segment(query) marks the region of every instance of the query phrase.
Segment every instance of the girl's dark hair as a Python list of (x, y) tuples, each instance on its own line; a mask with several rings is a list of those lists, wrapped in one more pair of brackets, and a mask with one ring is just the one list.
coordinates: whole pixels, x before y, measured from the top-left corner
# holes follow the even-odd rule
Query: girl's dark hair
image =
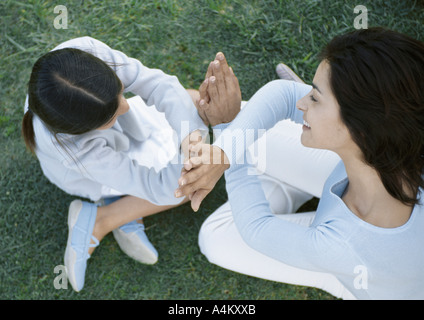
[(34, 153), (36, 147), (35, 136), (33, 128), (33, 115), (36, 114), (56, 138), (58, 133), (73, 134), (81, 134), (96, 129), (109, 122), (115, 114), (118, 108), (120, 94), (122, 90), (122, 83), (113, 70), (105, 62), (91, 54), (75, 48), (66, 48), (49, 52), (38, 59), (34, 65), (31, 73), (28, 90), (28, 98), (29, 110), (25, 113), (22, 123), (22, 133), (26, 144), (30, 151)]
[(418, 204), (419, 187), (423, 188), (424, 148), (424, 43), (394, 31), (378, 27), (356, 31), (336, 37), (321, 51), (320, 59), (328, 62), (330, 66), (330, 83), (333, 92), (340, 106), (342, 120), (348, 128), (353, 139), (363, 153), (365, 163), (376, 169), (387, 191), (395, 198), (408, 205)]

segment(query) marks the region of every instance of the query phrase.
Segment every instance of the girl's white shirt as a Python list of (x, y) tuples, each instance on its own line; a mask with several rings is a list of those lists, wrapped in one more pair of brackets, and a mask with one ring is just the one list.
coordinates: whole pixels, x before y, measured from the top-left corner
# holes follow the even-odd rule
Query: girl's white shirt
[[(111, 48), (100, 41), (89, 37), (81, 37), (64, 42), (53, 49), (76, 48), (91, 53), (110, 65), (124, 85), (124, 93), (130, 92), (142, 99), (147, 108), (155, 108), (159, 113), (163, 113), (173, 131), (175, 157), (164, 167), (160, 169), (142, 164), (129, 155), (134, 153), (132, 147), (148, 141), (153, 129), (152, 125), (145, 116), (146, 112), (138, 109), (137, 104), (130, 104), (130, 109), (126, 114), (119, 116), (113, 127), (105, 130), (95, 130), (80, 135), (58, 134), (62, 146), (57, 141), (41, 120), (35, 114), (33, 122), (36, 145), (36, 154), (44, 174), (50, 181), (69, 194), (86, 198), (96, 201), (103, 197), (103, 189), (113, 190), (119, 194), (131, 195), (139, 197), (159, 205), (178, 204), (182, 199), (174, 197), (174, 191), (178, 186), (178, 181), (184, 160), (179, 147), (183, 139), (190, 133), (199, 129), (204, 135), (209, 131), (199, 116), (190, 96), (175, 76), (166, 75), (163, 71), (146, 67), (140, 61)], [(28, 96), (25, 103), (25, 113), (28, 107)]]

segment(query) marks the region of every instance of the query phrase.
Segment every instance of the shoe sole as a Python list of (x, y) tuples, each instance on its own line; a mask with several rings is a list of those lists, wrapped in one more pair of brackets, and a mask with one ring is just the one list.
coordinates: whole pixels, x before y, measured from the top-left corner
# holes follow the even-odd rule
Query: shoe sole
[[(113, 230), (113, 234), (118, 244), (122, 251), (135, 260), (142, 263), (151, 265), (156, 263), (158, 260), (158, 256), (147, 247), (143, 245), (140, 245), (140, 240), (135, 233), (131, 234), (127, 234), (123, 231), (118, 228)], [(133, 249), (137, 247), (137, 250)]]
[(68, 228), (69, 232), (68, 237), (64, 260), (68, 278), (74, 290), (78, 292), (82, 289), (77, 287), (74, 268), (76, 260), (76, 252), (72, 249), (71, 245), (72, 235), (73, 228), (77, 221), (83, 205), (82, 201), (78, 200), (74, 200), (70, 205), (68, 213)]
[(304, 82), (291, 68), (286, 65), (282, 63), (281, 63), (277, 65), (276, 70), (277, 75), (282, 79), (290, 80), (301, 83), (305, 83)]

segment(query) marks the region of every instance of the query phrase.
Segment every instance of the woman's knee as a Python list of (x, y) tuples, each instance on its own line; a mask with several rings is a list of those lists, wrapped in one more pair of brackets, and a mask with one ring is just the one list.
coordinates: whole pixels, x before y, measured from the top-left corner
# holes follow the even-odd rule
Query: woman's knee
[(225, 248), (225, 244), (231, 241), (228, 237), (228, 230), (232, 228), (231, 224), (233, 223), (229, 204), (226, 203), (209, 216), (203, 223), (199, 231), (198, 240), (198, 244), (201, 252), (211, 263), (215, 263), (219, 260), (221, 255)]

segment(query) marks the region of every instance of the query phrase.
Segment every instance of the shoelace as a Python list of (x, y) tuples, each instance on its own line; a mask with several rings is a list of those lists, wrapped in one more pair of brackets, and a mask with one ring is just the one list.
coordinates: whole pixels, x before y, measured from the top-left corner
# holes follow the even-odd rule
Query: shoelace
[[(99, 240), (93, 235), (91, 235), (90, 240), (91, 240), (95, 243), (89, 243), (88, 246), (85, 244), (72, 244), (72, 248), (79, 253), (82, 254), (82, 259), (86, 259), (90, 258), (90, 254), (88, 253), (88, 249), (90, 248), (97, 247), (99, 244)], [(85, 233), (87, 233), (86, 230), (83, 229), (78, 226), (74, 226), (74, 229), (77, 229)]]
[[(135, 220), (120, 227), (121, 230), (127, 233), (127, 232), (142, 231), (144, 232), (145, 228), (144, 224), (139, 223)], [(143, 219), (139, 219), (137, 220), (142, 220)]]

